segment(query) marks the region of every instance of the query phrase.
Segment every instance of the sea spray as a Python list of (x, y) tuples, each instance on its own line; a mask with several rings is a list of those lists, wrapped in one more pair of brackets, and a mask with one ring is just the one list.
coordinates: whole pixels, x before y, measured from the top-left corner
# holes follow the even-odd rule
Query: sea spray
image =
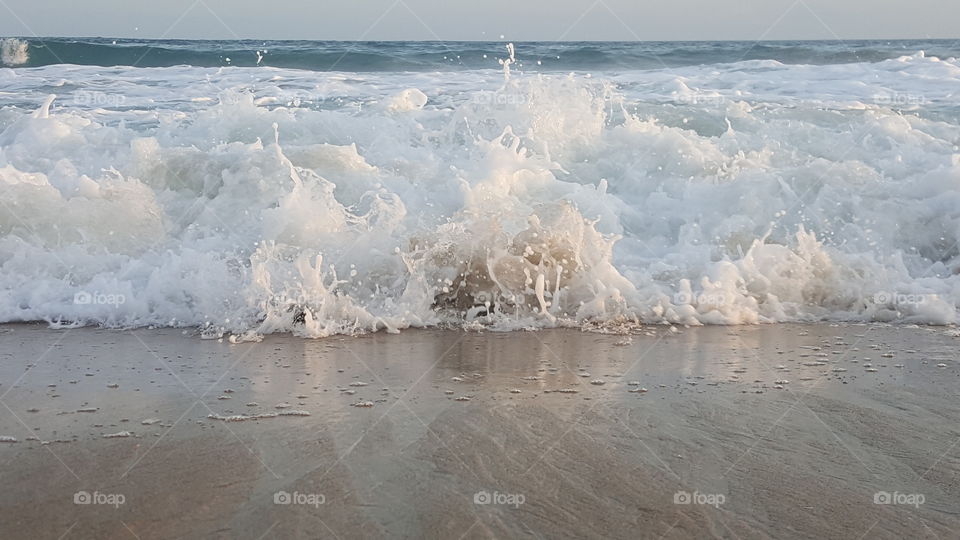
[[(153, 71), (119, 67), (111, 77), (125, 99), (75, 100), (66, 86), (55, 99), (41, 97), (68, 73), (80, 92), (105, 92), (98, 70), (76, 66), (0, 70), (0, 77), (16, 77), (23, 94), (0, 118), (0, 321), (44, 320), (61, 327), (81, 325), (199, 327), (206, 338), (232, 333), (238, 343), (279, 331), (310, 337), (443, 325), (503, 330), (563, 326), (630, 326), (642, 323), (733, 324), (820, 320), (954, 322), (960, 295), (957, 215), (960, 129), (950, 106), (951, 81), (960, 76), (957, 60), (910, 54), (872, 64), (789, 66), (770, 61), (655, 71), (580, 75), (498, 71), (447, 73), (329, 74), (261, 67), (221, 69), (182, 67)], [(904, 113), (903, 100), (871, 101), (876, 94), (922, 93), (925, 98), (908, 102), (923, 114)], [(799, 99), (767, 84), (771, 76), (804, 93)], [(504, 68), (524, 63), (522, 46)], [(851, 77), (871, 82), (863, 88), (847, 84)]]
[(29, 42), (15, 38), (4, 38), (0, 40), (0, 65), (12, 67), (22, 65), (27, 63), (29, 59)]

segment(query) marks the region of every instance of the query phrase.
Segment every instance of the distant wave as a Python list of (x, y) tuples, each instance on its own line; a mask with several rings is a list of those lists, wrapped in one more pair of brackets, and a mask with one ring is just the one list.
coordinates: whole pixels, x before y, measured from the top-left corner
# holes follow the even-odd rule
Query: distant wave
[[(497, 58), (502, 57), (504, 44), (499, 42), (367, 42), (234, 40), (230, 41), (178, 40), (142, 40), (95, 38), (9, 38), (2, 41), (4, 65), (34, 67), (58, 64), (110, 66), (166, 67), (181, 65), (200, 67), (238, 66), (242, 67), (265, 66), (322, 71), (372, 72), (385, 71), (436, 71), (498, 68)], [(542, 42), (517, 43), (527, 54), (518, 68), (532, 70), (634, 70), (736, 62), (744, 60), (773, 60), (788, 64), (837, 64), (881, 61), (924, 50), (930, 55), (946, 58), (960, 56), (960, 43), (947, 40), (910, 40), (906, 41), (869, 41), (685, 42)]]

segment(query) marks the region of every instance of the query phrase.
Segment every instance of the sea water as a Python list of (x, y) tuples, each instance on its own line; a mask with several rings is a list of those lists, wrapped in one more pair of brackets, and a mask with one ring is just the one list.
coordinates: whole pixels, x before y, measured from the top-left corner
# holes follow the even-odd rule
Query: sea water
[(0, 317), (0, 321), (47, 321), (54, 325), (199, 327), (208, 337), (232, 333), (246, 340), (277, 331), (310, 337), (427, 326), (510, 329), (564, 326), (617, 327), (646, 323), (735, 324), (840, 320), (953, 324), (960, 301), (960, 43), (943, 42), (493, 43), (234, 42), (10, 38), (0, 40)]

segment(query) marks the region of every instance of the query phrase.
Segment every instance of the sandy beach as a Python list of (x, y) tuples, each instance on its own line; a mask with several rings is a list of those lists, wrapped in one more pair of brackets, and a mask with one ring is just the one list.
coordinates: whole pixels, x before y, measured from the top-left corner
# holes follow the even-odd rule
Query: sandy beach
[(175, 330), (51, 330), (39, 325), (4, 325), (0, 355), (0, 470), (0, 537), (12, 538), (956, 538), (960, 529), (960, 407), (955, 337), (942, 327), (825, 324), (671, 329), (661, 326), (631, 337), (567, 330), (509, 333), (428, 330), (317, 340), (272, 335), (255, 344), (201, 339)]

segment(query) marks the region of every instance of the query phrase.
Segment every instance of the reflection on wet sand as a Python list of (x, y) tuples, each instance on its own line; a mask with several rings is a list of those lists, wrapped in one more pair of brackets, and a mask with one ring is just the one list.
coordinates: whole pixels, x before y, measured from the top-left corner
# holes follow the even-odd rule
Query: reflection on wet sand
[[(234, 345), (184, 336), (172, 330), (105, 331), (81, 328), (67, 332), (13, 324), (0, 351), (0, 435), (16, 441), (0, 444), (4, 489), (0, 491), (0, 531), (3, 537), (196, 538), (372, 538), (607, 537), (614, 538), (921, 537), (926, 534), (948, 537), (960, 529), (957, 476), (960, 465), (955, 337), (935, 328), (809, 325), (679, 329), (660, 327), (630, 337), (565, 330), (505, 334), (419, 331), (313, 341), (273, 335), (261, 342)], [(130, 437), (105, 438), (126, 430)]]

